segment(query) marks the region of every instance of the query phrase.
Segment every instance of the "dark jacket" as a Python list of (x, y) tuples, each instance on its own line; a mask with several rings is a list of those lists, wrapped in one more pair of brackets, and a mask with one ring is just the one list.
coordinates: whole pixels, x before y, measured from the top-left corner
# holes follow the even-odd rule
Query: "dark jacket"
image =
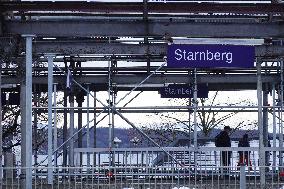
[[(249, 141), (247, 139), (241, 138), (238, 144), (238, 147), (250, 147)], [(248, 154), (251, 152), (247, 151), (243, 152), (244, 151), (238, 151), (239, 155), (243, 155), (248, 156)]]
[(215, 146), (220, 147), (231, 147), (231, 140), (227, 132), (225, 131), (221, 131), (221, 133), (217, 136), (218, 138), (218, 142), (216, 143), (219, 143)]

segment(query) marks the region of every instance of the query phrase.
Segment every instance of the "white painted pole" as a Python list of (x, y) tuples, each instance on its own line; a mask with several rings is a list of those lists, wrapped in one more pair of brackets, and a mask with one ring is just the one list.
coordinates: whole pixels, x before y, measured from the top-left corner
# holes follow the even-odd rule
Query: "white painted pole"
[(240, 189), (246, 189), (246, 175), (245, 166), (243, 163), (240, 167)]
[(193, 105), (194, 107), (194, 147), (196, 148), (198, 147), (197, 138), (197, 83), (196, 78), (197, 80), (196, 76), (197, 77), (196, 69), (195, 68), (194, 79), (194, 95), (193, 93), (194, 101)]
[[(282, 122), (283, 118), (283, 98), (284, 96), (283, 91), (284, 89), (283, 88), (284, 82), (283, 73), (284, 75), (283, 70), (283, 61), (280, 62), (281, 66), (280, 64), (281, 69), (280, 73), (281, 77), (280, 90), (280, 101), (281, 107), (279, 113), (279, 147), (282, 148), (283, 148), (283, 120)], [(282, 166), (283, 164), (283, 153), (281, 150), (279, 153), (279, 165)], [(283, 169), (282, 167), (281, 169)]]
[[(275, 84), (273, 84), (272, 94), (273, 100), (273, 147), (276, 147), (276, 117), (275, 104), (276, 106), (275, 102), (276, 98), (275, 100)], [(276, 170), (276, 151), (273, 151), (273, 172), (277, 171)]]
[(52, 157), (53, 151), (52, 144), (53, 146), (52, 139), (52, 104), (53, 80), (53, 55), (47, 55), (48, 61), (48, 184), (52, 184), (53, 180)]
[[(89, 118), (89, 109), (87, 109), (87, 127), (86, 131), (87, 139), (87, 148), (90, 148), (90, 137), (89, 128), (90, 130), (89, 123), (90, 119)], [(87, 153), (87, 167), (90, 167), (90, 153)], [(89, 85), (87, 88), (88, 93), (87, 94), (87, 106), (88, 108), (90, 104), (89, 103), (89, 95), (90, 97), (89, 92)]]
[[(57, 109), (55, 108), (54, 111), (54, 134), (53, 139), (54, 137), (53, 149), (57, 149), (57, 141), (58, 143), (57, 136)], [(58, 85), (54, 84), (54, 97), (53, 101), (54, 107), (58, 106), (57, 105), (57, 99), (56, 101), (57, 95), (57, 86)], [(55, 151), (54, 156), (54, 166), (57, 167), (57, 153), (58, 155), (57, 151)]]
[(198, 146), (197, 135), (197, 104), (198, 106), (197, 97), (197, 77), (196, 79), (197, 75), (197, 71), (195, 68), (194, 73), (194, 91), (193, 96), (194, 100), (193, 105), (194, 109), (194, 113), (193, 117), (194, 121), (194, 149), (195, 147), (194, 153), (194, 157), (195, 173), (194, 171), (195, 177), (195, 186), (196, 188), (197, 178), (196, 180), (197, 176), (197, 150)]
[(35, 35), (24, 35), (22, 36), (26, 38), (26, 66), (25, 83), (26, 81), (25, 90), (25, 108), (24, 112), (25, 122), (25, 133), (25, 160), (24, 158), (26, 169), (27, 167), (25, 174), (25, 189), (32, 189), (32, 40), (34, 36)]
[(0, 189), (2, 189), (2, 182), (3, 184), (2, 179), (3, 175), (2, 172), (3, 174), (2, 161), (3, 152), (2, 148), (3, 144), (2, 141), (3, 133), (2, 118), (2, 93), (1, 89), (2, 83), (1, 77), (2, 77), (1, 71), (2, 73), (2, 67), (0, 64), (0, 96), (1, 94), (0, 99)]
[(258, 60), (256, 65), (257, 67), (257, 90), (258, 108), (258, 120), (259, 138), (259, 152), (260, 178), (260, 188), (263, 189), (265, 186), (265, 155), (263, 139), (263, 128), (262, 109), (262, 88), (261, 69), (261, 62), (259, 61)]
[[(70, 107), (73, 109), (70, 109), (70, 121), (69, 136), (70, 140), (69, 141), (69, 166), (74, 166), (74, 137), (73, 139), (74, 131), (74, 108), (73, 110), (74, 104), (74, 97), (72, 93), (69, 97), (70, 101)], [(72, 170), (69, 171), (73, 172), (73, 168)]]
[(113, 140), (112, 142), (112, 124), (111, 120), (112, 122), (111, 115), (111, 99), (112, 101), (111, 94), (111, 79), (110, 60), (108, 62), (108, 67), (109, 71), (108, 76), (108, 118), (109, 134), (109, 144), (108, 146), (110, 150), (109, 157), (109, 166), (111, 166), (112, 162), (112, 157), (111, 152)]

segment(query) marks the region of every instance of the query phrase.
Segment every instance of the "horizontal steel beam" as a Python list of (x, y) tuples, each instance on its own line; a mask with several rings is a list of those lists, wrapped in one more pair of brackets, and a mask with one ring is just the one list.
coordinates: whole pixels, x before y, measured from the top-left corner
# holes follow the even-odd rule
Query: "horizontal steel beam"
[(148, 44), (150, 45), (142, 44), (136, 44), (114, 43), (106, 43), (84, 42), (63, 42), (53, 41), (51, 42), (35, 42), (33, 47), (34, 49), (34, 53), (40, 54), (47, 53), (53, 53), (67, 55), (90, 54), (113, 55), (144, 55), (148, 54), (152, 56), (155, 55), (167, 55), (167, 44)]
[[(120, 113), (150, 113), (154, 114), (158, 113), (175, 112), (189, 112), (189, 110), (181, 109), (182, 110), (170, 109), (167, 109), (163, 110), (119, 110)], [(236, 112), (241, 113), (246, 112), (255, 113), (259, 111), (257, 110), (214, 110), (197, 110), (197, 112), (224, 112), (229, 113)], [(79, 112), (86, 113), (108, 113), (108, 110), (103, 111), (101, 110), (95, 110), (93, 109), (88, 111), (86, 110), (74, 110), (74, 113), (81, 113)], [(37, 113), (47, 113), (47, 110), (38, 110)], [(57, 110), (57, 113), (64, 113), (64, 110)]]
[[(257, 78), (255, 74), (230, 74), (232, 75), (214, 74), (207, 75), (197, 75), (197, 83), (203, 83), (208, 84), (209, 90), (243, 90), (256, 89)], [(136, 90), (157, 90), (159, 87), (156, 85), (151, 86), (148, 84), (161, 84), (161, 86), (166, 83), (186, 83), (190, 82), (191, 78), (186, 74), (174, 74), (168, 75), (162, 74), (164, 75), (155, 75), (151, 77), (144, 84)], [(134, 87), (134, 85), (139, 83), (147, 77), (147, 75), (131, 75), (125, 74), (127, 75), (113, 75), (113, 83), (117, 86), (118, 90), (128, 90)], [(108, 75), (98, 75), (96, 76), (84, 76), (80, 77), (76, 76), (74, 77), (76, 81), (82, 84), (92, 84), (98, 90), (107, 90), (108, 82)], [(274, 75), (263, 75), (262, 78), (263, 83), (280, 83), (280, 76)], [(21, 81), (21, 79), (16, 77), (2, 77), (2, 84), (19, 84)], [(47, 76), (43, 77), (33, 77), (33, 84), (40, 84), (47, 85)], [(65, 76), (54, 76), (54, 82), (59, 84), (65, 86), (66, 78)]]
[[(133, 59), (138, 58), (134, 56), (144, 57), (145, 61), (148, 58), (157, 60), (157, 57), (160, 61), (164, 61), (164, 58), (167, 54), (167, 50), (168, 44), (166, 43), (135, 44), (117, 43), (102, 43), (86, 41), (76, 41), (78, 42), (70, 41), (59, 41), (55, 40), (53, 41), (35, 41), (33, 44), (33, 53), (41, 55), (48, 53), (53, 53), (59, 55), (88, 55), (106, 55), (110, 56), (114, 55), (118, 56), (120, 55), (124, 56), (128, 55), (133, 57)], [(284, 46), (260, 45), (262, 46), (255, 46), (255, 57), (272, 58), (277, 58), (284, 57)], [(8, 54), (14, 54), (17, 52), (9, 52), (17, 50), (19, 52), (17, 48), (12, 47), (7, 40), (3, 40), (0, 46), (0, 50), (3, 49), (2, 52), (6, 52)], [(94, 60), (91, 57), (90, 60)], [(21, 50), (24, 51), (24, 49)]]
[(272, 23), (207, 23), (172, 21), (164, 21), (148, 22), (146, 23), (142, 21), (104, 21), (100, 20), (96, 21), (73, 21), (69, 20), (53, 21), (42, 21), (6, 21), (4, 35), (13, 34), (32, 34), (43, 37), (93, 37), (104, 36), (106, 37), (111, 36), (115, 37), (120, 36), (131, 36), (135, 37), (152, 36), (165, 36), (194, 37), (237, 38), (269, 38), (273, 37), (278, 38), (284, 36), (284, 23), (270, 22)]
[[(236, 3), (232, 3), (223, 4), (211, 3), (181, 2), (172, 2), (168, 3), (158, 2), (150, 2), (147, 4), (148, 12), (151, 13), (221, 13), (238, 13), (261, 14), (284, 13), (284, 4), (269, 4), (237, 3), (237, 1), (232, 1)], [(87, 12), (128, 13), (143, 13), (144, 8), (142, 2), (111, 3), (97, 2), (4, 2), (0, 4), (0, 11), (42, 11), (74, 11)]]
[[(162, 43), (153, 43), (148, 45), (146, 44), (136, 44), (114, 43), (105, 43), (83, 42), (61, 42), (55, 41), (53, 42), (35, 42), (33, 47), (34, 49), (34, 53), (40, 54), (49, 53), (53, 53), (65, 55), (91, 54), (124, 55), (160, 55), (162, 57), (167, 55), (167, 48), (168, 44)], [(284, 46), (256, 46), (255, 53), (256, 57), (275, 57), (279, 58), (284, 56)]]

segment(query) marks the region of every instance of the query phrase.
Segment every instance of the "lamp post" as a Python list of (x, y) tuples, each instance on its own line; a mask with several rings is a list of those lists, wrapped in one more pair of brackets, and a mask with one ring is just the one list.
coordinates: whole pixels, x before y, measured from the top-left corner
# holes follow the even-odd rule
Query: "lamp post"
[(114, 144), (117, 149), (119, 145), (122, 141), (117, 137), (115, 137), (113, 141)]
[(140, 141), (138, 137), (137, 139), (136, 135), (134, 138), (129, 141), (132, 142), (134, 146), (137, 146)]
[[(116, 136), (113, 140), (113, 145), (114, 143), (115, 148), (118, 148), (119, 145), (122, 141), (117, 137)], [(115, 151), (114, 149), (113, 159), (113, 163), (112, 161), (113, 165), (115, 165)], [(119, 152), (118, 154), (118, 163), (119, 161)]]
[[(137, 146), (140, 140), (138, 140), (140, 139), (135, 136), (134, 138), (129, 141), (132, 142), (135, 148)], [(136, 159), (137, 163), (137, 167), (139, 165), (139, 161), (138, 156), (139, 158), (139, 152), (137, 152), (137, 158)], [(142, 156), (141, 163), (143, 167), (143, 160), (144, 162), (143, 158), (144, 160), (143, 156), (143, 152), (141, 150), (141, 158)]]

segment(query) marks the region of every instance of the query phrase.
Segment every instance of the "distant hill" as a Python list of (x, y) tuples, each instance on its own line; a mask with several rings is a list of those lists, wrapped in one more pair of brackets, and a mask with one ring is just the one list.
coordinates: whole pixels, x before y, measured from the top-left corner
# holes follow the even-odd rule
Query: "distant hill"
[[(132, 129), (116, 128), (114, 130), (114, 137), (118, 137), (122, 142), (119, 145), (119, 147), (133, 147), (133, 144), (129, 141), (136, 136), (137, 137), (142, 141), (139, 145), (142, 146), (151, 146), (147, 139), (144, 138), (139, 134)], [(100, 127), (102, 128), (97, 128), (97, 147), (108, 147), (108, 138), (109, 128), (105, 127)], [(258, 134), (259, 134), (258, 130), (235, 130), (231, 135), (231, 139), (234, 140), (238, 141), (244, 134), (248, 134), (250, 139), (258, 139)], [(202, 132), (198, 132), (198, 139), (202, 141), (213, 141), (216, 135), (220, 133), (222, 129), (213, 129), (209, 136), (204, 136)], [(182, 132), (178, 132), (177, 137), (178, 137), (184, 138), (188, 136)], [(94, 135), (92, 130), (91, 132), (91, 144), (93, 144), (94, 139)], [(149, 136), (152, 138), (157, 138), (156, 134), (154, 132)], [(83, 141), (85, 145), (86, 143), (86, 136)], [(269, 136), (272, 138), (272, 134), (270, 132)], [(192, 139), (193, 137), (193, 132), (192, 134)]]
[[(135, 137), (139, 138), (140, 143), (136, 146), (143, 147), (149, 147), (154, 146), (152, 143), (133, 129), (115, 128), (114, 131), (114, 137), (118, 137), (121, 141), (119, 147), (127, 148), (130, 147), (134, 147), (134, 144), (129, 141)], [(108, 148), (108, 138), (109, 128), (105, 127), (101, 127), (96, 129), (97, 135), (96, 142), (98, 148)], [(246, 133), (248, 134), (250, 139), (254, 139), (254, 140), (258, 139), (258, 130), (236, 130), (231, 135), (231, 139), (237, 141)], [(216, 135), (222, 131), (219, 129), (213, 129), (209, 136), (204, 136), (202, 132), (198, 132), (198, 142), (214, 141)], [(180, 131), (176, 133), (177, 139), (187, 139), (189, 134)], [(163, 140), (161, 136), (160, 138), (156, 132), (152, 132), (149, 136), (156, 141), (160, 142)], [(91, 147), (93, 147), (95, 137), (94, 136), (94, 131), (90, 129), (90, 141)], [(40, 153), (46, 153), (47, 149), (47, 141), (39, 150)], [(164, 142), (162, 146), (170, 146), (174, 140), (171, 142)], [(164, 138), (171, 138), (171, 131), (165, 131), (168, 132)], [(62, 145), (62, 138), (63, 137), (59, 136), (58, 145)], [(84, 135), (83, 140), (83, 147), (86, 147), (86, 138)], [(76, 148), (78, 144), (76, 141), (74, 147)], [(83, 133), (85, 133), (87, 129), (83, 129)], [(270, 132), (269, 137), (272, 138), (272, 134)], [(193, 132), (192, 137), (193, 139)]]

